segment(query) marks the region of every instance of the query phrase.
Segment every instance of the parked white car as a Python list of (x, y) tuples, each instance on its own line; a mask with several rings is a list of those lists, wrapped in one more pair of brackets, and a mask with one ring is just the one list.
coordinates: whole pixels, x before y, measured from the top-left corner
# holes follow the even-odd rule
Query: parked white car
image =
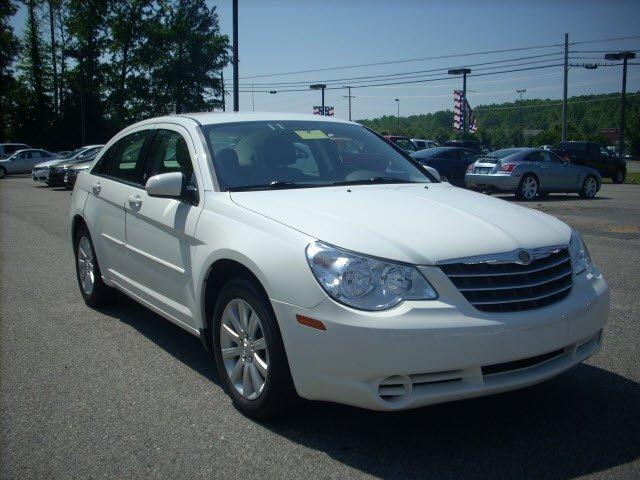
[[(117, 134), (100, 153), (92, 167), (78, 175), (72, 198), (71, 225), (79, 288), (88, 305), (106, 303), (114, 287), (198, 337), (213, 354), (223, 385), (237, 407), (247, 415), (263, 418), (288, 409), (297, 396), (343, 403), (376, 410), (397, 410), (512, 390), (549, 379), (585, 360), (599, 349), (609, 310), (609, 287), (593, 263), (579, 234), (554, 217), (501, 200), (441, 183), (382, 139), (359, 124), (323, 117), (290, 114), (208, 113), (155, 118), (138, 123)], [(363, 151), (340, 155), (331, 138), (354, 139)]]

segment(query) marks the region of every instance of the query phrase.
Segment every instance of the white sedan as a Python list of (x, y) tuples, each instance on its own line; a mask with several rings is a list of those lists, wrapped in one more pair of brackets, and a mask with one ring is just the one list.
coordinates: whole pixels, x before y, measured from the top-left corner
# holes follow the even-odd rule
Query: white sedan
[[(594, 264), (579, 234), (555, 217), (440, 182), (396, 148), (359, 124), (319, 116), (244, 113), (178, 115), (145, 120), (118, 133), (100, 153), (91, 168), (79, 174), (74, 190), (71, 214), (72, 234), (80, 292), (89, 306), (107, 303), (114, 287), (201, 339), (212, 353), (224, 387), (241, 412), (260, 419), (289, 409), (296, 398), (332, 401), (377, 410), (399, 410), (515, 389), (546, 380), (582, 362), (599, 349), (609, 310), (609, 287)], [(336, 142), (349, 138), (363, 147), (357, 152), (339, 152)]]

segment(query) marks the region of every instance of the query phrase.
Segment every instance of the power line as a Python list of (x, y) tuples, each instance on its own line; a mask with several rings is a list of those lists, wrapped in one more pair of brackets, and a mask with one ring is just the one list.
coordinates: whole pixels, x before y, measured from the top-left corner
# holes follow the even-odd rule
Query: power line
[[(327, 67), (311, 69), (248, 76), (240, 77), (240, 79), (250, 79), (292, 75), (304, 73), (309, 73), (366, 67), (388, 65), (403, 63), (408, 63), (421, 61), (464, 57), (468, 56), (483, 55), (550, 48), (565, 46), (563, 43), (553, 43), (555, 44), (535, 45), (506, 49), (479, 51), (417, 58), (376, 62), (369, 63)], [(640, 38), (640, 35), (617, 37), (571, 42), (570, 45), (575, 45), (635, 39)]]
[[(474, 113), (492, 110), (505, 110), (510, 109), (531, 108), (550, 107), (557, 106), (561, 106), (563, 102), (561, 101), (555, 101), (557, 102), (539, 103), (532, 105), (524, 105), (505, 107), (488, 107), (478, 106), (474, 108)], [(597, 99), (577, 100), (573, 101), (569, 100), (568, 103), (569, 105), (581, 103), (585, 103), (603, 101), (618, 100), (622, 95), (617, 95), (612, 97)], [(633, 97), (640, 96), (640, 93), (633, 94), (627, 94), (626, 97)]]
[[(455, 67), (453, 66), (422, 70), (389, 74), (383, 74), (354, 77), (347, 77), (334, 79), (297, 81), (285, 82), (263, 83), (250, 83), (255, 86), (274, 86), (285, 86), (308, 85), (315, 82), (319, 82), (327, 84), (357, 80), (376, 79), (380, 79), (390, 77), (397, 77), (409, 75), (436, 72), (444, 72)], [(557, 57), (563, 54), (559, 53), (550, 53), (502, 60), (498, 60), (473, 64), (467, 64), (464, 66), (472, 67), (495, 64), (508, 63), (525, 60), (547, 57)], [(547, 60), (541, 60), (540, 62), (549, 61)], [(535, 62), (527, 62), (530, 63), (537, 63)]]
[(408, 59), (377, 62), (362, 64), (328, 67), (277, 73), (269, 74), (263, 74), (250, 76), (240, 77), (240, 79), (249, 79), (270, 77), (291, 75), (303, 73), (312, 73), (316, 72), (337, 70), (386, 65), (415, 62), (428, 60), (432, 60), (454, 58), (469, 56), (493, 54), (520, 51), (558, 47), (564, 44), (548, 44), (546, 45), (540, 45), (507, 49), (493, 50), (443, 55)]
[(618, 37), (593, 40), (589, 40), (576, 42), (570, 42), (570, 45), (575, 45), (593, 43), (599, 43), (613, 41), (618, 41), (625, 40), (636, 39), (640, 38), (640, 35), (636, 35), (632, 36)]
[[(352, 85), (352, 88), (361, 88), (382, 86), (395, 85), (401, 85), (418, 83), (422, 83), (445, 80), (449, 79), (460, 78), (460, 76), (455, 76), (448, 75), (438, 78), (431, 78), (416, 80), (408, 80), (404, 81), (380, 83), (368, 84)], [(557, 63), (555, 64), (543, 65), (534, 67), (530, 67), (515, 69), (504, 70), (493, 72), (476, 73), (467, 75), (469, 77), (473, 77), (525, 71), (534, 70), (560, 66), (562, 66), (562, 63)], [(308, 86), (307, 88), (278, 90), (278, 93), (295, 92), (309, 91)], [(343, 89), (343, 87), (327, 87), (326, 90), (334, 90)], [(268, 93), (270, 90), (257, 90), (254, 92)], [(244, 92), (249, 93), (250, 89)]]

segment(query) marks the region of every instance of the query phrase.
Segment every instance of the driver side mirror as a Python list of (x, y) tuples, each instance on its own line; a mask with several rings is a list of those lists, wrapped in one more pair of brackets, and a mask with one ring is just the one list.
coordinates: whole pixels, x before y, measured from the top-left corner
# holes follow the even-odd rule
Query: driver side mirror
[(185, 187), (186, 182), (184, 175), (180, 172), (171, 172), (155, 175), (149, 178), (146, 183), (145, 190), (150, 197), (184, 199), (188, 196), (185, 195), (187, 191)]

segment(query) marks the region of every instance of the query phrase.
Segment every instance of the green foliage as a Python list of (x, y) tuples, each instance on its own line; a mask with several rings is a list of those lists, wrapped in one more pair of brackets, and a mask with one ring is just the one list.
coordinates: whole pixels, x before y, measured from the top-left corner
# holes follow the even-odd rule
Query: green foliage
[(9, 23), (9, 18), (15, 14), (17, 10), (16, 5), (10, 0), (0, 0), (0, 138), (7, 137), (10, 135), (9, 127), (9, 114), (11, 107), (10, 94), (14, 85), (13, 71), (11, 67), (14, 60), (19, 51), (20, 46), (19, 41)]
[[(515, 146), (536, 146), (559, 143), (561, 138), (561, 127), (562, 107), (560, 101), (545, 99), (534, 99), (499, 104), (481, 105), (473, 109), (479, 125), (477, 134), (468, 134), (469, 138), (480, 140), (484, 145), (496, 148)], [(603, 128), (618, 128), (620, 103), (619, 94), (605, 94), (573, 97), (568, 101), (569, 139), (594, 141), (607, 145), (611, 142), (601, 134)], [(379, 132), (404, 135), (414, 138), (434, 139), (441, 143), (445, 140), (460, 137), (453, 130), (453, 112), (448, 110), (428, 114), (403, 117), (388, 116), (359, 122)], [(627, 96), (626, 130), (625, 135), (632, 152), (640, 154), (640, 91)]]
[(203, 0), (22, 0), (27, 8), (27, 23), (24, 44), (18, 59), (19, 75), (13, 72), (11, 67), (18, 52), (17, 43), (8, 24), (8, 18), (15, 14), (16, 8), (10, 1), (0, 0), (0, 74), (2, 81), (0, 140), (13, 139), (52, 149), (72, 148), (81, 144), (104, 142), (121, 128), (144, 118), (175, 112), (210, 110), (221, 103), (220, 71), (229, 62), (229, 39), (220, 33), (216, 8), (207, 6)]

